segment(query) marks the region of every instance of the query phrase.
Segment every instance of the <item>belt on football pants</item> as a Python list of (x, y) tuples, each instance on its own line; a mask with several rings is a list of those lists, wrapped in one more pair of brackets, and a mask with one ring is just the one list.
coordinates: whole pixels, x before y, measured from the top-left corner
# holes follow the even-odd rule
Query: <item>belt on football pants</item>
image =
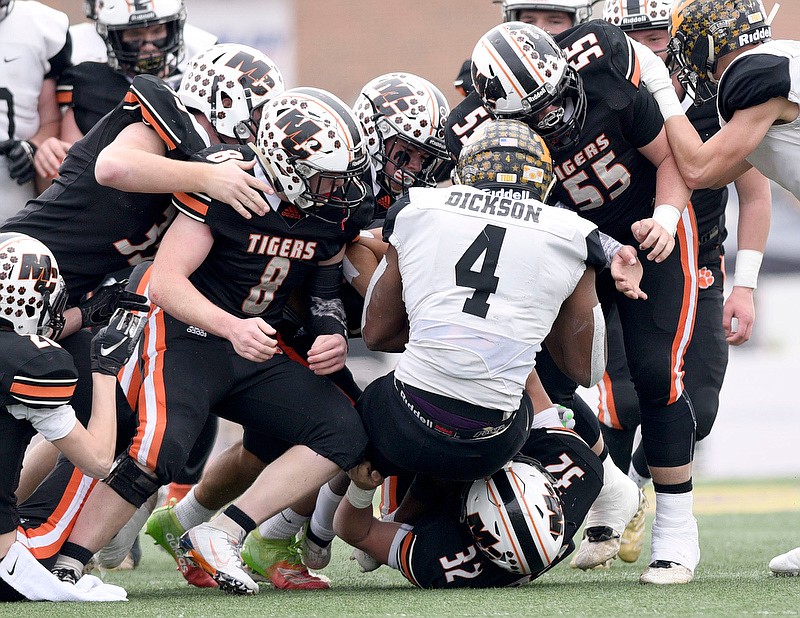
[[(516, 416), (517, 410), (496, 424), (488, 424), (484, 421), (480, 421), (464, 417), (433, 404), (424, 397), (424, 391), (409, 386), (394, 378), (394, 385), (401, 399), (413, 416), (425, 426), (434, 431), (449, 438), (465, 440), (480, 440), (500, 435), (510, 427)], [(501, 411), (488, 411), (501, 415)], [(466, 406), (477, 407), (465, 403)]]

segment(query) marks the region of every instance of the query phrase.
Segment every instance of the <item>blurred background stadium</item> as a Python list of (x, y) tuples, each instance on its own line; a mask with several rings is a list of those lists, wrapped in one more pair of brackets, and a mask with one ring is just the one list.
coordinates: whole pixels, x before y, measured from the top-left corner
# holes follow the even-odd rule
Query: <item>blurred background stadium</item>
[[(460, 100), (452, 84), (464, 59), (468, 58), (476, 40), (501, 19), (500, 5), (489, 0), (405, 0), (398, 2), (363, 0), (186, 0), (189, 23), (217, 34), (222, 42), (234, 41), (260, 48), (274, 59), (286, 77), (288, 87), (304, 85), (326, 88), (352, 104), (363, 84), (381, 73), (400, 70), (414, 72), (436, 83), (454, 106)], [(774, 208), (772, 229), (757, 296), (757, 320), (752, 340), (740, 348), (733, 348), (715, 432), (699, 446), (695, 479), (758, 477), (800, 478), (800, 458), (795, 450), (800, 442), (800, 420), (797, 381), (800, 370), (800, 328), (796, 327), (800, 295), (800, 206), (790, 194), (773, 186)], [(800, 0), (784, 0), (773, 25), (775, 38), (800, 38)], [(353, 369), (362, 384), (391, 369), (392, 356), (369, 354), (362, 350), (353, 357)], [(44, 3), (66, 12), (74, 24), (84, 20), (83, 3), (77, 0), (44, 0)], [(736, 197), (732, 197), (728, 215), (729, 229), (728, 254), (735, 254)], [(596, 401), (593, 391), (585, 391), (588, 400)], [(775, 0), (764, 0), (768, 12)]]

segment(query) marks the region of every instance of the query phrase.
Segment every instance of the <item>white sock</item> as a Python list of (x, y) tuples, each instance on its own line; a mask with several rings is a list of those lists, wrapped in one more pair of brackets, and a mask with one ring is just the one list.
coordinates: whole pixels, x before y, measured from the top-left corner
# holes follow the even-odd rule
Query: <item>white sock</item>
[(173, 511), (179, 522), (186, 531), (209, 520), (218, 512), (214, 509), (209, 509), (203, 506), (197, 499), (195, 495), (196, 486), (194, 486), (181, 501), (176, 504)]
[(335, 536), (333, 529), (333, 521), (335, 512), (343, 497), (333, 492), (327, 482), (319, 491), (315, 507), (310, 524), (310, 528), (313, 534), (322, 541), (332, 541)]
[(627, 475), (635, 482), (640, 489), (643, 489), (652, 479), (649, 477), (645, 477), (639, 474), (631, 461)]
[(692, 491), (680, 494), (656, 493), (656, 514), (652, 531), (651, 561), (662, 560), (677, 562), (693, 571), (699, 562), (700, 556), (699, 540), (696, 520), (692, 514), (693, 496)]
[(281, 512), (275, 515), (261, 524), (258, 528), (259, 533), (263, 538), (270, 539), (288, 539), (294, 536), (298, 532), (309, 517), (298, 514), (290, 508), (286, 508)]

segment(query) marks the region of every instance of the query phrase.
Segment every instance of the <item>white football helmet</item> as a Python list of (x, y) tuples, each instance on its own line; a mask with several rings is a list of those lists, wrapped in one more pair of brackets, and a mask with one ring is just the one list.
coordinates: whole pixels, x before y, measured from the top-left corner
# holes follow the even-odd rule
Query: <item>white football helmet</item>
[(63, 313), (67, 300), (66, 288), (54, 256), (43, 243), (26, 235), (17, 233), (1, 233), (0, 238), (0, 323), (10, 326), (19, 334), (34, 334), (56, 339), (64, 327)]
[[(394, 162), (391, 178), (398, 187), (407, 188), (413, 185), (435, 186), (435, 170), (450, 158), (444, 140), (444, 131), (450, 108), (442, 92), (430, 82), (413, 74), (403, 73), (390, 73), (375, 78), (363, 87), (354, 106), (354, 110), (363, 128), (369, 152), (373, 159), (377, 171), (386, 175), (386, 161)], [(419, 171), (415, 172), (404, 167), (410, 162), (406, 149), (409, 144), (423, 151), (426, 155)]]
[(602, 19), (618, 27), (627, 32), (643, 30), (660, 29), (667, 29), (670, 23), (670, 12), (672, 0), (623, 0), (605, 0)]
[[(366, 188), (360, 177), (368, 170), (370, 159), (362, 129), (353, 111), (335, 95), (324, 90), (306, 87), (290, 89), (274, 98), (265, 106), (259, 126), (255, 150), (268, 177), (277, 191), (283, 194), (288, 201), (311, 214), (323, 217), (315, 211), (325, 206), (332, 206), (349, 212), (359, 206), (366, 195)], [(341, 223), (340, 218), (329, 222)]]
[(553, 150), (565, 148), (577, 142), (586, 116), (586, 97), (580, 76), (568, 62), (564, 53), (552, 37), (540, 28), (520, 22), (508, 22), (495, 27), (480, 38), (472, 53), (472, 79), (476, 90), (490, 114), (495, 117), (516, 119), (525, 122), (545, 139)]
[(561, 503), (548, 475), (536, 461), (525, 457), (517, 457), (491, 476), (474, 481), (463, 494), (462, 519), (468, 526), (478, 548), (498, 566), (510, 572), (522, 575), (535, 575), (540, 573), (558, 557), (564, 540), (564, 516)]
[(254, 110), (265, 104), (268, 100), (284, 91), (284, 81), (280, 70), (266, 54), (249, 46), (238, 44), (218, 44), (194, 56), (189, 62), (178, 90), (178, 96), (185, 106), (201, 111), (211, 123), (217, 133), (232, 138), (243, 140), (255, 134), (256, 127), (252, 118)]
[[(141, 74), (151, 74), (164, 77), (174, 74), (184, 54), (183, 31), (186, 13), (183, 0), (108, 0), (97, 5), (96, 12), (96, 30), (106, 43), (109, 64), (113, 69), (130, 75)], [(127, 30), (154, 26), (165, 23), (167, 29), (165, 38), (152, 42), (158, 48), (157, 52), (140, 57), (141, 41), (125, 42), (121, 33)]]
[(510, 21), (519, 21), (520, 11), (525, 10), (537, 10), (558, 11), (570, 14), (573, 21), (573, 26), (587, 21), (591, 18), (592, 12), (592, 0), (503, 0), (502, 5), (503, 20), (507, 22)]

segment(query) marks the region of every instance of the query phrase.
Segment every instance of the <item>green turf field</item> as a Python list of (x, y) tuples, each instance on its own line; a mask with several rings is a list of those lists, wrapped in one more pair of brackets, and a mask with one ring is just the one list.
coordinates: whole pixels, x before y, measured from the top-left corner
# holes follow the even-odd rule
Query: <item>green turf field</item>
[[(136, 571), (107, 573), (106, 580), (126, 587), (130, 600), (126, 603), (75, 604), (53, 603), (0, 604), (1, 616), (74, 616), (195, 618), (219, 616), (452, 616), (632, 616), (800, 616), (800, 578), (777, 578), (770, 576), (766, 565), (771, 557), (800, 544), (800, 484), (796, 482), (701, 484), (696, 489), (697, 516), (700, 528), (702, 559), (694, 582), (685, 586), (659, 587), (638, 585), (638, 576), (646, 565), (648, 547), (635, 565), (616, 561), (610, 570), (582, 572), (561, 565), (531, 585), (522, 588), (461, 591), (423, 591), (414, 589), (396, 572), (384, 567), (370, 574), (360, 574), (348, 559), (350, 548), (337, 541), (332, 563), (324, 572), (332, 581), (332, 590), (320, 592), (279, 592), (264, 584), (260, 594), (253, 597), (232, 597), (216, 591), (194, 589), (185, 584), (164, 552), (145, 541), (143, 562)], [(765, 503), (774, 510), (762, 512)]]

